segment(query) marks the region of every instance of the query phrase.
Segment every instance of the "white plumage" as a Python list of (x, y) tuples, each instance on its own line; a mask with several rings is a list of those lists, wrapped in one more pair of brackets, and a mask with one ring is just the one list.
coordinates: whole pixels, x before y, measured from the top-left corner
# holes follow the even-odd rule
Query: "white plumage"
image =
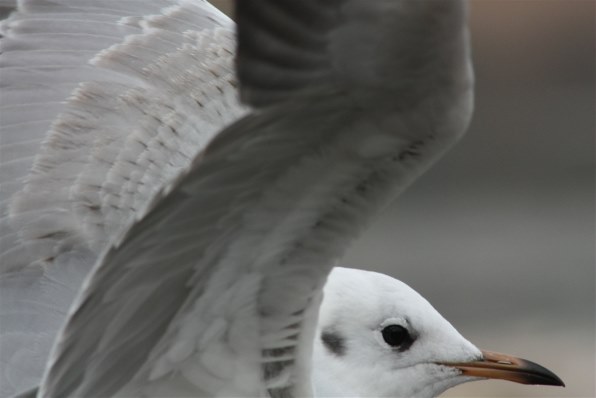
[[(235, 68), (235, 24), (204, 0), (105, 0), (59, 1), (25, 0), (2, 26), (2, 136), (0, 170), (1, 194), (1, 397), (39, 386), (39, 396), (302, 396), (311, 394), (311, 354), (322, 287), (335, 261), (372, 216), (422, 172), (461, 135), (471, 116), (472, 88), (464, 7), (460, 1), (441, 2), (344, 0), (324, 1), (263, 0), (238, 3), (238, 55)], [(454, 331), (447, 334), (468, 347), (451, 358), (458, 361), (478, 358), (479, 352)], [(236, 99), (238, 85), (245, 105)]]

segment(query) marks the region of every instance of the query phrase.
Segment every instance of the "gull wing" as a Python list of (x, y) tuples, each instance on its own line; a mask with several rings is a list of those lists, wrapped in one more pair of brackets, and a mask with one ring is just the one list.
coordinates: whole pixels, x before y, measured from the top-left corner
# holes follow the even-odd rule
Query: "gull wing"
[(18, 11), (1, 23), (0, 60), (0, 116), (0, 396), (5, 397), (39, 384), (53, 340), (83, 279), (107, 244), (130, 224), (156, 193), (179, 174), (222, 126), (246, 112), (236, 99), (236, 84), (233, 72), (234, 26), (232, 21), (205, 1), (128, 1), (124, 0), (52, 1), (20, 1)]
[[(471, 78), (466, 71), (450, 70), (451, 65), (427, 65), (429, 54), (442, 54), (425, 47), (421, 57), (411, 39), (454, 45), (447, 51), (463, 58), (462, 67), (468, 62), (460, 2), (280, 1), (238, 1), (239, 43), (237, 66), (243, 99), (256, 109), (218, 134), (208, 146), (194, 158), (191, 167), (170, 186), (161, 189), (140, 219), (101, 256), (76, 303), (55, 347), (40, 392), (40, 396), (310, 396), (310, 356), (322, 286), (334, 262), (373, 216), (423, 171), (461, 135), (470, 118)], [(409, 19), (432, 23), (420, 32)], [(432, 69), (420, 71), (418, 65)]]

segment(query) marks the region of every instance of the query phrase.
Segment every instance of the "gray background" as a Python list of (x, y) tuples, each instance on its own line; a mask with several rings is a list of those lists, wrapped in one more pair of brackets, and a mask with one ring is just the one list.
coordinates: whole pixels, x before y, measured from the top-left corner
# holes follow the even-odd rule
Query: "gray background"
[[(471, 23), (477, 79), (477, 96), (475, 116), (469, 132), (459, 145), (408, 190), (368, 231), (351, 249), (343, 265), (382, 271), (403, 280), (421, 293), (470, 340), (482, 348), (511, 353), (537, 361), (559, 374), (568, 385), (565, 389), (528, 386), (496, 381), (470, 383), (451, 390), (445, 396), (595, 397), (595, 212), (594, 208), (595, 54), (595, 2), (590, 0), (472, 0), (471, 5)], [(230, 0), (213, 1), (229, 13)]]

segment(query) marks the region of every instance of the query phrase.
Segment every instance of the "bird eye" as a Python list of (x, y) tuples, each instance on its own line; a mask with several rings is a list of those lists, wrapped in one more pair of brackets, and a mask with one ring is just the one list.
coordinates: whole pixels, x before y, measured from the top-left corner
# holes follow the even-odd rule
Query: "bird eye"
[(390, 347), (400, 348), (404, 350), (408, 348), (412, 344), (413, 340), (406, 328), (400, 325), (387, 325), (381, 332), (384, 340)]

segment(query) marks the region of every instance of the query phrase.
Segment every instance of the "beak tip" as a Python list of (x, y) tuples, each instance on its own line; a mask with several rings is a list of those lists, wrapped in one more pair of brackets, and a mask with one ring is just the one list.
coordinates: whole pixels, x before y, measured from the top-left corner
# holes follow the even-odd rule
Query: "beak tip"
[(533, 374), (535, 375), (528, 375), (526, 379), (510, 380), (513, 381), (517, 381), (518, 383), (530, 385), (538, 385), (560, 387), (565, 387), (565, 383), (557, 376), (554, 374), (544, 375), (539, 375)]
[(529, 372), (527, 376), (530, 383), (529, 384), (552, 386), (565, 387), (565, 383), (563, 382), (561, 378), (551, 371), (539, 365), (529, 361), (523, 361), (528, 365), (526, 365)]
[(549, 385), (561, 387), (566, 387), (565, 383), (557, 376), (553, 374), (554, 377), (553, 381), (555, 381), (551, 384)]

